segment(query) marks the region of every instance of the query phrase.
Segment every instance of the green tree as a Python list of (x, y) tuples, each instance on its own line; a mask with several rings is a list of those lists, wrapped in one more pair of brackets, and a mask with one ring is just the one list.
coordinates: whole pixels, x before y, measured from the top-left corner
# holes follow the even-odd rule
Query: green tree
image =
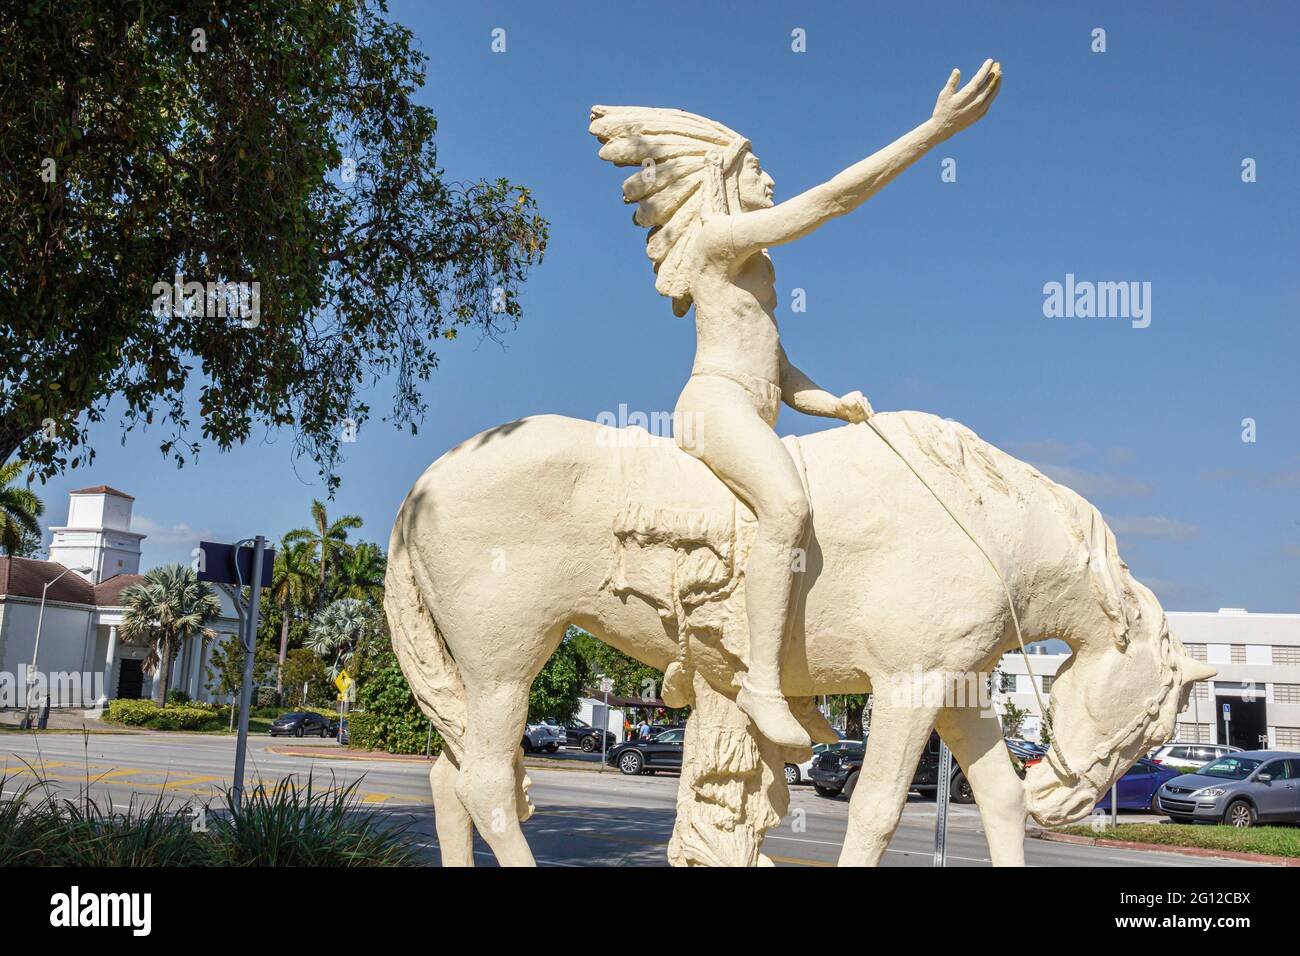
[(363, 602), (350, 598), (342, 598), (333, 602), (317, 615), (313, 622), (307, 638), (307, 648), (329, 662), (327, 670), (332, 680), (349, 663), (356, 647), (375, 622), (375, 615), (370, 613)]
[[(428, 409), (420, 388), (438, 364), (437, 346), (468, 328), (495, 337), (521, 318), (517, 288), (544, 253), (548, 231), (527, 191), (504, 180), (449, 182), (437, 164), (434, 114), (418, 102), (426, 62), (408, 29), (386, 20), (383, 0), (262, 0), (253, 4), (203, 0), (65, 0), (3, 4), (0, 17), (6, 79), (0, 91), (0, 252), (0, 462), (20, 453), (42, 478), (93, 460), (88, 428), (120, 407), (127, 431), (147, 425), (162, 429), (161, 450), (181, 463), (198, 451), (191, 420), (195, 392), (201, 435), (225, 451), (261, 428), (292, 427), (298, 451), (315, 459), (332, 492), (341, 439), (371, 417), (363, 391), (381, 378), (395, 382), (388, 422), (414, 431)], [(177, 277), (213, 285), (213, 296), (195, 309), (170, 310), (156, 287)], [(222, 314), (216, 283), (258, 283), (259, 307), (253, 319)]]
[(210, 584), (198, 581), (195, 571), (187, 565), (171, 564), (149, 570), (141, 583), (131, 585), (122, 591), (123, 619), (118, 632), (126, 643), (146, 646), (151, 650), (144, 663), (145, 673), (159, 672), (155, 696), (160, 705), (166, 701), (173, 660), (185, 640), (197, 634), (210, 640), (216, 633), (207, 625), (220, 616), (221, 608), (215, 591)]
[(8, 556), (29, 556), (40, 545), (41, 533), (39, 518), (44, 512), (44, 502), (28, 488), (13, 484), (28, 463), (20, 461), (12, 461), (0, 466), (0, 549)]
[(588, 663), (578, 649), (576, 636), (566, 635), (560, 645), (548, 660), (532, 684), (529, 696), (529, 720), (552, 718), (562, 721), (570, 719), (577, 714), (582, 689), (589, 683), (591, 675)]
[(339, 578), (337, 592), (339, 596), (360, 600), (377, 605), (382, 602), (386, 567), (386, 558), (378, 546), (367, 542), (362, 542), (343, 555), (338, 562), (337, 573)]
[[(208, 686), (220, 696), (237, 695), (242, 687), (245, 663), (245, 654), (238, 636), (229, 636), (214, 647), (209, 655), (207, 672)], [(255, 649), (253, 683), (259, 685), (266, 684), (276, 667), (277, 659), (272, 645), (259, 640)]]
[(663, 678), (662, 672), (633, 658), (602, 642), (588, 632), (571, 625), (566, 631), (565, 642), (572, 641), (576, 651), (586, 662), (590, 676), (607, 676), (612, 682), (612, 692), (622, 696), (635, 696), (644, 698), (648, 690), (652, 697), (658, 697)]
[(283, 691), (283, 671), (285, 664), (292, 613), (293, 609), (309, 606), (312, 601), (316, 585), (316, 574), (312, 564), (310, 547), (305, 541), (294, 545), (285, 539), (276, 554), (269, 598), (280, 610), (280, 637), (276, 679), (277, 694)]
[[(301, 707), (310, 704), (326, 705), (336, 698), (336, 692), (324, 663), (320, 657), (307, 648), (296, 648), (289, 653), (282, 671), (285, 687), (285, 696), (292, 700), (298, 700)], [(305, 685), (307, 689), (305, 695), (303, 689)]]
[(350, 745), (357, 748), (383, 750), (394, 753), (424, 754), (427, 741), (435, 755), (441, 751), (442, 740), (435, 730), (430, 737), (430, 722), (417, 705), (391, 645), (390, 636), (382, 614), (377, 614), (375, 623), (364, 629), (354, 657), (353, 675), (357, 683), (355, 710), (360, 712), (350, 721)]
[(1004, 702), (1004, 712), (1001, 717), (1003, 736), (1009, 738), (1020, 738), (1025, 721), (1031, 712), (1027, 709), (1019, 707), (1009, 699)]
[(326, 585), (328, 575), (337, 569), (338, 564), (350, 551), (347, 539), (347, 531), (361, 528), (363, 521), (358, 515), (347, 515), (330, 522), (325, 504), (318, 500), (313, 500), (311, 508), (313, 526), (290, 531), (283, 538), (283, 544), (304, 543), (317, 562), (318, 584), (316, 599), (318, 612), (324, 608), (327, 590)]

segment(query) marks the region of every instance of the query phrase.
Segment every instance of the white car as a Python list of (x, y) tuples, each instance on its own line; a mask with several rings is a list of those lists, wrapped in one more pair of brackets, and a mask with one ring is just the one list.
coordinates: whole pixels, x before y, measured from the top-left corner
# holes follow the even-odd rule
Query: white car
[(557, 752), (564, 743), (566, 738), (564, 729), (553, 723), (545, 721), (526, 725), (522, 741), (522, 747), (526, 753), (530, 753), (543, 750), (551, 753)]
[(832, 744), (817, 744), (812, 747), (812, 754), (809, 759), (799, 764), (785, 764), (784, 772), (787, 785), (811, 781), (809, 773), (813, 761), (820, 755), (828, 750), (838, 750), (850, 745), (861, 745), (862, 741), (854, 740), (842, 740)]
[(1148, 757), (1156, 763), (1173, 768), (1197, 769), (1229, 753), (1242, 751), (1240, 747), (1220, 744), (1183, 744), (1173, 743), (1163, 745), (1150, 752)]

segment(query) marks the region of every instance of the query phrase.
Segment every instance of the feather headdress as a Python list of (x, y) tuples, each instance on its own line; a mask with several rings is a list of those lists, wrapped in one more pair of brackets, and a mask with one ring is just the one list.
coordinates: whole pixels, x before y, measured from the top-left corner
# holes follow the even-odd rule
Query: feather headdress
[(672, 299), (674, 314), (684, 316), (691, 306), (690, 286), (695, 260), (693, 249), (704, 217), (740, 210), (736, 179), (728, 174), (750, 145), (748, 140), (719, 123), (681, 110), (639, 107), (593, 106), (589, 130), (602, 144), (598, 156), (617, 165), (642, 167), (622, 184), (624, 203), (639, 203), (632, 221), (649, 229), (646, 253), (655, 265), (657, 292)]

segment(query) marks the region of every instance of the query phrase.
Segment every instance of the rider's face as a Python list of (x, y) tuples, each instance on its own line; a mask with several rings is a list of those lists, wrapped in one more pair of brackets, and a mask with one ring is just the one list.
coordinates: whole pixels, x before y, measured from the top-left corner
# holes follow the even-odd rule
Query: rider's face
[(751, 153), (746, 153), (741, 163), (738, 181), (738, 190), (742, 206), (746, 211), (767, 208), (774, 205), (773, 199), (774, 181), (762, 168), (757, 158)]

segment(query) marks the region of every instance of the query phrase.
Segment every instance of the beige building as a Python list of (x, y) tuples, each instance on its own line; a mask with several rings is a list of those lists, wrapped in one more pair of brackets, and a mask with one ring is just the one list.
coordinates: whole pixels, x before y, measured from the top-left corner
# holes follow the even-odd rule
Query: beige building
[[(1216, 666), (1219, 672), (1213, 680), (1196, 684), (1189, 704), (1178, 720), (1176, 741), (1230, 744), (1246, 749), (1273, 748), (1300, 751), (1300, 613), (1249, 613), (1245, 609), (1225, 608), (1215, 612), (1168, 612), (1170, 627), (1193, 657)], [(1029, 712), (1021, 736), (1038, 739), (1041, 720), (1024, 659), (1016, 652), (1003, 656), (1001, 686), (995, 690), (995, 706), (1004, 713), (1007, 700)], [(1031, 653), (1030, 663), (1044, 701), (1050, 707), (1051, 683), (1068, 658), (1069, 654)]]

